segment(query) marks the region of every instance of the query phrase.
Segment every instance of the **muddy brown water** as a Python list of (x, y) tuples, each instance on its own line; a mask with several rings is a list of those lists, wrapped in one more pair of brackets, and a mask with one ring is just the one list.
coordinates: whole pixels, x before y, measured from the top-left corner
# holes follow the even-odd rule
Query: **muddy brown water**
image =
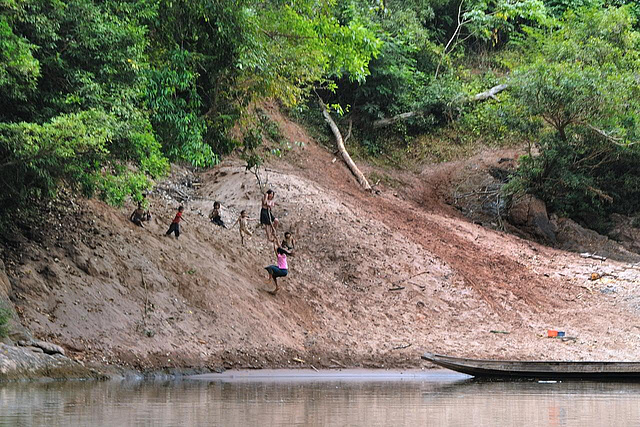
[(171, 381), (14, 383), (0, 385), (0, 426), (235, 426), (399, 426), (640, 426), (640, 384), (626, 383), (546, 382), (477, 382), (464, 375), (444, 370), (408, 371), (373, 371), (359, 370), (321, 371), (238, 371), (192, 377)]

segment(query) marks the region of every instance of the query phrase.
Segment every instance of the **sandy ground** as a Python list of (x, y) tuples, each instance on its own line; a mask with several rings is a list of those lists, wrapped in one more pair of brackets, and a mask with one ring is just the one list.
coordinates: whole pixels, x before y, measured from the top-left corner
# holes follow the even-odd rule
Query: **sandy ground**
[[(268, 186), (276, 191), (276, 212), (284, 230), (292, 230), (297, 238), (296, 256), (290, 258), (290, 273), (277, 297), (270, 295), (264, 266), (274, 263), (273, 251), (257, 223), (261, 195), (255, 177), (236, 162), (227, 162), (200, 175), (175, 167), (170, 178), (149, 195), (153, 219), (144, 230), (127, 221), (133, 205), (118, 210), (94, 200), (80, 200), (68, 206), (43, 209), (41, 224), (25, 228), (14, 239), (3, 243), (3, 254), (12, 283), (12, 298), (23, 321), (37, 337), (57, 343), (78, 361), (147, 369), (182, 367), (224, 368), (339, 367), (417, 367), (430, 365), (420, 360), (422, 352), (486, 358), (585, 360), (636, 360), (639, 349), (640, 305), (638, 267), (628, 262), (588, 259), (474, 224), (446, 203), (455, 175), (466, 165), (506, 153), (487, 153), (466, 162), (427, 167), (420, 175), (392, 172), (399, 185), (378, 187), (379, 194), (364, 193), (339, 159), (309, 139), (304, 130), (272, 110), (290, 140), (305, 142), (267, 166)], [(230, 226), (242, 208), (250, 213), (255, 236), (242, 247), (237, 229), (222, 229), (206, 220), (215, 199), (223, 203), (223, 218)], [(186, 205), (180, 240), (163, 236), (180, 202)], [(574, 339), (560, 340), (545, 337), (548, 328), (561, 330)], [(603, 277), (590, 281), (592, 272)], [(365, 173), (379, 172), (364, 166)]]

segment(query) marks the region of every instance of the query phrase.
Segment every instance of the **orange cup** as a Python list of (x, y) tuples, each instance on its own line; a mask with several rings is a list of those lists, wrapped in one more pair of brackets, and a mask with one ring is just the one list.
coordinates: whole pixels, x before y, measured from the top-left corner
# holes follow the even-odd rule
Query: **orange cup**
[(558, 331), (556, 330), (547, 330), (547, 336), (550, 337), (557, 337), (558, 335)]

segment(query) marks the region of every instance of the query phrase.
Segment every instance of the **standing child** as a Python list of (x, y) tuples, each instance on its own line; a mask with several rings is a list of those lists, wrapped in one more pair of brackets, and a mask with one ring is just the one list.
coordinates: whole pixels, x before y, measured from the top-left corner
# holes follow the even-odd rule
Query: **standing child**
[(274, 242), (274, 250), (276, 255), (277, 261), (277, 265), (271, 265), (265, 268), (268, 272), (270, 277), (269, 284), (272, 279), (276, 288), (272, 291), (267, 291), (271, 294), (275, 296), (279, 289), (277, 279), (279, 277), (283, 277), (287, 276), (288, 272), (287, 256), (292, 254), (284, 248), (277, 246)]
[(260, 214), (260, 223), (264, 226), (267, 239), (270, 241), (277, 242), (276, 233), (277, 228), (279, 223), (278, 219), (274, 216), (272, 212), (272, 208), (276, 205), (274, 198), (275, 194), (272, 189), (267, 190), (262, 199), (261, 209)]
[(183, 219), (182, 216), (184, 209), (183, 205), (179, 206), (178, 211), (168, 230), (165, 235), (168, 236), (172, 233), (175, 233), (175, 237), (177, 240), (180, 234), (180, 228), (179, 224), (182, 219)]
[(249, 218), (245, 210), (240, 211), (240, 215), (235, 222), (232, 227), (239, 223), (239, 231), (242, 245), (244, 246), (244, 235), (246, 234), (249, 238), (252, 236), (252, 232), (248, 228), (248, 222)]
[(209, 215), (211, 222), (215, 224), (224, 228), (226, 228), (226, 227), (221, 217), (221, 205), (218, 201), (214, 202), (213, 208)]

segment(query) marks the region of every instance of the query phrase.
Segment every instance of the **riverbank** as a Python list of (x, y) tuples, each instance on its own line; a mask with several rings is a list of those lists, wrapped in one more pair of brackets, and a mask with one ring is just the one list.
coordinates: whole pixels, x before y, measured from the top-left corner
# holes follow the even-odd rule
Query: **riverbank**
[[(460, 170), (490, 168), (492, 160), (518, 156), (513, 152), (488, 152), (463, 162), (424, 167), (421, 173), (382, 170), (362, 164), (365, 174), (382, 177), (373, 194), (363, 192), (343, 164), (330, 152), (317, 144), (296, 124), (278, 117), (289, 140), (301, 142), (279, 159), (273, 159), (262, 174), (262, 182), (277, 193), (275, 211), (284, 229), (295, 232), (296, 255), (290, 258), (290, 274), (281, 281), (283, 291), (272, 297), (264, 268), (276, 260), (257, 220), (261, 191), (255, 176), (244, 169), (242, 162), (230, 160), (209, 171), (196, 172), (174, 165), (171, 175), (148, 195), (153, 217), (142, 229), (127, 221), (134, 205), (116, 209), (96, 200), (66, 199), (38, 208), (37, 221), (16, 224), (15, 232), (1, 245), (7, 276), (6, 292), (20, 322), (35, 339), (60, 346), (69, 358), (81, 365), (134, 372), (284, 368), (418, 368), (425, 365), (419, 358), (424, 351), (479, 358), (562, 360), (635, 360), (640, 346), (636, 325), (640, 322), (640, 300), (637, 293), (640, 271), (629, 255), (601, 260), (549, 247), (469, 221), (447, 201)], [(250, 213), (253, 237), (242, 246), (237, 228), (220, 228), (206, 218), (215, 200), (222, 203), (222, 219), (231, 226), (242, 209)], [(186, 206), (180, 240), (163, 236), (180, 204)], [(547, 339), (546, 329), (564, 330), (572, 340)]]

